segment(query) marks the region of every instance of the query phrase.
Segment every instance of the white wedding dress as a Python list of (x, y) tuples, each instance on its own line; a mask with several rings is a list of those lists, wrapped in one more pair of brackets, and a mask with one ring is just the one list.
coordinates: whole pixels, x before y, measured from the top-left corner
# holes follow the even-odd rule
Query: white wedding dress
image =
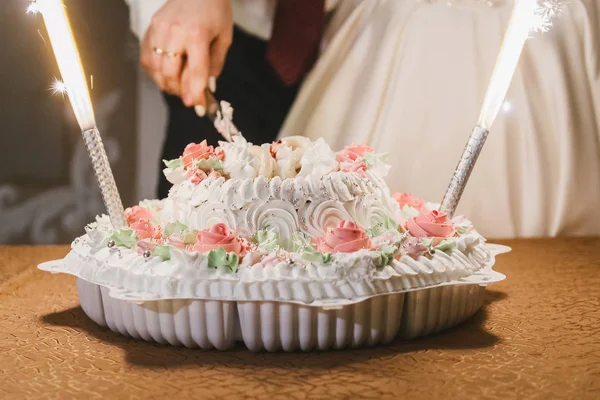
[[(369, 144), (378, 151), (391, 153), (394, 174), (387, 178), (393, 190), (409, 192), (432, 201), (440, 201), (477, 117), (512, 9), (512, 1), (495, 0), (493, 8), (478, 0), (454, 0), (450, 7), (446, 1), (424, 0), (343, 0), (327, 32), (324, 53), (307, 79), (282, 130), (283, 136), (301, 134), (315, 139), (322, 136), (336, 149), (352, 142)], [(600, 0), (571, 0), (549, 33), (539, 34), (527, 42), (503, 110), (494, 125), (458, 208), (458, 213), (467, 215), (485, 236), (504, 237), (600, 234), (600, 134)]]

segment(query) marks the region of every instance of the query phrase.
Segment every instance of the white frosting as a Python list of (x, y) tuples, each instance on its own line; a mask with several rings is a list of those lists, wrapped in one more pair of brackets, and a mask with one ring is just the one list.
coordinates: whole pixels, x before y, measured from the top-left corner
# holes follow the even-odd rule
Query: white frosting
[(260, 165), (258, 160), (251, 154), (250, 150), (251, 146), (247, 142), (242, 136), (234, 136), (232, 142), (221, 142), (220, 144), (227, 156), (223, 163), (223, 171), (233, 179), (250, 179), (256, 177)]
[(251, 146), (250, 151), (251, 155), (256, 158), (257, 162), (256, 175), (261, 176), (268, 178), (272, 177), (274, 175), (276, 168), (276, 163), (271, 155), (270, 150), (270, 144), (264, 144), (261, 146)]
[(163, 172), (167, 181), (175, 185), (177, 184), (181, 184), (182, 183), (188, 179), (186, 175), (183, 167), (179, 167), (177, 168), (164, 168)]
[(233, 230), (244, 236), (250, 236), (258, 230), (273, 227), (282, 234), (293, 233), (293, 229), (298, 229), (314, 237), (324, 234), (329, 227), (333, 227), (342, 219), (351, 220), (357, 222), (367, 229), (388, 219), (401, 220), (399, 207), (390, 195), (389, 190), (382, 180), (369, 172), (366, 178), (355, 173), (333, 172), (315, 179), (312, 175), (281, 180), (278, 176), (268, 180), (261, 176), (251, 179), (239, 179), (209, 178), (196, 185), (186, 181), (174, 186), (165, 204), (162, 217), (165, 222), (179, 221), (193, 229), (199, 230), (208, 228), (215, 223), (224, 222)]
[(489, 283), (503, 279), (503, 275), (492, 271), (494, 257), (482, 240), (465, 252), (456, 249), (449, 254), (438, 251), (429, 259), (421, 256), (417, 261), (407, 256), (382, 267), (379, 253), (366, 250), (350, 253), (337, 253), (332, 264), (327, 264), (275, 262), (264, 266), (260, 263), (240, 267), (236, 273), (224, 267), (209, 268), (206, 256), (197, 253), (174, 249), (170, 260), (164, 261), (157, 257), (146, 260), (132, 250), (103, 247), (89, 236), (85, 235), (74, 243), (72, 250), (63, 260), (42, 264), (40, 268), (48, 271), (69, 273), (96, 284), (109, 287), (115, 296), (135, 300), (148, 300), (178, 298), (197, 298), (221, 300), (271, 300), (296, 302), (311, 304), (317, 301), (339, 302), (356, 301), (372, 296), (419, 289), (446, 284), (477, 283)]
[(297, 172), (300, 167), (300, 161), (304, 153), (304, 149), (295, 149), (295, 150), (290, 147), (284, 147), (278, 151), (276, 155), (276, 174), (280, 177), (284, 179), (289, 178), (294, 178), (297, 174)]
[(337, 168), (338, 164), (334, 153), (326, 142), (321, 138), (320, 138), (305, 150), (300, 161), (301, 168), (297, 176), (302, 177), (312, 176), (314, 178), (319, 178), (332, 172)]

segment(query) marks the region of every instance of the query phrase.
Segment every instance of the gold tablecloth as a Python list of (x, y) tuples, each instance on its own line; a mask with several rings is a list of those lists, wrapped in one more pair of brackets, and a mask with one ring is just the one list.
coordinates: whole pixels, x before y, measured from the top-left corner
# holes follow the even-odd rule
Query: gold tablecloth
[(39, 262), (59, 258), (68, 252), (67, 247), (0, 247), (0, 399), (23, 398), (182, 398), (231, 398), (236, 397), (297, 399), (304, 398), (521, 398), (600, 398), (600, 239), (503, 240), (514, 252), (499, 257), (496, 268), (508, 276), (507, 280), (489, 287), (485, 306), (474, 318), (454, 329), (431, 337), (371, 348), (317, 353), (251, 353), (242, 347), (226, 352), (194, 350), (165, 346), (127, 338), (96, 325), (86, 317), (79, 306), (73, 276), (45, 274), (35, 268)]

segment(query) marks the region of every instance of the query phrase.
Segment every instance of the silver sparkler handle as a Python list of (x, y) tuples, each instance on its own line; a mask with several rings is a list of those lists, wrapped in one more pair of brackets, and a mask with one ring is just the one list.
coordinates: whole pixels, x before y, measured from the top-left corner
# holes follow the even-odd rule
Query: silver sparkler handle
[(110, 220), (115, 229), (119, 229), (126, 226), (124, 210), (120, 196), (114, 178), (98, 129), (94, 128), (84, 131), (82, 133), (93, 167)]
[(440, 210), (447, 213), (449, 217), (453, 217), (468, 180), (481, 151), (489, 133), (489, 130), (476, 125), (470, 136), (457, 167), (441, 203)]

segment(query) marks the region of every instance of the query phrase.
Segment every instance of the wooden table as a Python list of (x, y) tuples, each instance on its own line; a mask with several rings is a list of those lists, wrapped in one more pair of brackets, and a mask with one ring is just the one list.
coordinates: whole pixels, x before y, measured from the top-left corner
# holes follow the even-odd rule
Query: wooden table
[(508, 279), (491, 287), (484, 307), (474, 318), (454, 329), (432, 337), (367, 349), (313, 353), (253, 354), (242, 348), (226, 352), (193, 350), (164, 346), (123, 337), (90, 321), (79, 307), (73, 276), (44, 274), (36, 269), (38, 262), (63, 257), (68, 247), (0, 247), (0, 385), (0, 398), (154, 398), (169, 399), (242, 397), (263, 398), (462, 398), (600, 398), (600, 239), (509, 240), (501, 242), (513, 247), (513, 252), (498, 258), (497, 269), (507, 275)]

